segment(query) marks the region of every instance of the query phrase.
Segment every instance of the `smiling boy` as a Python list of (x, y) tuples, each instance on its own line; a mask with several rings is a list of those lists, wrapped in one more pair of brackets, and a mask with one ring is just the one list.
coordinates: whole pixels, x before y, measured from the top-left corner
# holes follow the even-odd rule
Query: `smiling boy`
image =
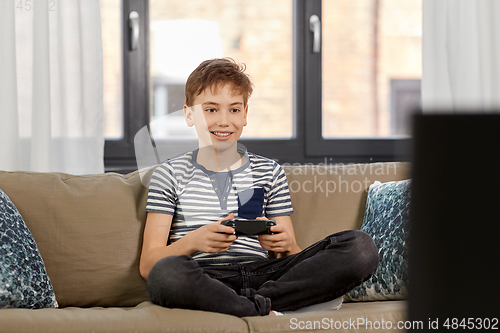
[[(153, 303), (167, 307), (204, 310), (235, 315), (240, 317), (272, 314), (272, 310), (294, 310), (313, 304), (330, 301), (339, 297), (369, 277), (378, 266), (378, 253), (371, 237), (360, 231), (348, 231), (332, 235), (302, 251), (297, 245), (290, 216), (293, 212), (286, 176), (282, 168), (275, 161), (238, 149), (238, 141), (247, 122), (248, 112), (248, 100), (252, 92), (252, 84), (243, 67), (235, 63), (231, 58), (207, 60), (197, 67), (186, 81), (186, 103), (184, 110), (187, 126), (196, 126), (199, 148), (162, 164), (153, 172), (146, 210), (148, 214), (145, 229), (140, 264), (141, 275), (147, 280), (148, 293)], [(233, 228), (222, 225), (221, 221), (238, 217), (246, 219), (274, 219), (278, 224), (270, 229), (274, 234), (245, 237), (234, 235)], [(277, 259), (269, 259), (268, 251), (272, 251)]]

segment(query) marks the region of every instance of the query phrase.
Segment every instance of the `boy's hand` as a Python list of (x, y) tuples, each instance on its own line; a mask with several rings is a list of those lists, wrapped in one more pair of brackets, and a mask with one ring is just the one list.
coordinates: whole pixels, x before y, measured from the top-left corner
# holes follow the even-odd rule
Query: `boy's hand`
[[(274, 233), (271, 235), (263, 234), (258, 236), (258, 240), (263, 248), (269, 251), (272, 251), (280, 255), (277, 257), (285, 256), (299, 252), (300, 252), (300, 248), (297, 246), (293, 232), (293, 229), (286, 227), (286, 224), (279, 224), (279, 222), (276, 226), (272, 226), (270, 230)], [(259, 217), (256, 219), (263, 220), (267, 219), (263, 217)]]
[(221, 222), (222, 221), (234, 218), (234, 214), (232, 213), (226, 217), (216, 222), (211, 223), (192, 231), (187, 235), (185, 237), (189, 236), (195, 250), (206, 253), (216, 253), (226, 251), (237, 238), (232, 227), (222, 225)]

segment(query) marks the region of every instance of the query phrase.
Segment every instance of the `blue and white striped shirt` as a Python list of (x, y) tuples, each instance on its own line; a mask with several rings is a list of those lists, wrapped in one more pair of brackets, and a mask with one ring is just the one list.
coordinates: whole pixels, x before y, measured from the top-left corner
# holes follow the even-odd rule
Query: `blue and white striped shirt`
[[(263, 189), (264, 196), (262, 204), (251, 205), (252, 209), (258, 206), (255, 216), (265, 216), (269, 218), (292, 214), (293, 212), (287, 180), (284, 171), (280, 165), (273, 160), (257, 155), (245, 152), (247, 161), (244, 165), (228, 174), (225, 191), (218, 188), (220, 180), (226, 177), (217, 177), (217, 173), (206, 169), (196, 162), (198, 150), (194, 150), (160, 165), (153, 173), (149, 189), (146, 211), (174, 215), (167, 245), (178, 240), (188, 233), (206, 224), (220, 220), (233, 212), (238, 219), (238, 195), (240, 195), (240, 207), (249, 196), (241, 194)], [(248, 237), (240, 236), (227, 251), (213, 254), (197, 252), (193, 258), (203, 264), (225, 264), (251, 262), (268, 258), (267, 250), (263, 249), (255, 236)]]

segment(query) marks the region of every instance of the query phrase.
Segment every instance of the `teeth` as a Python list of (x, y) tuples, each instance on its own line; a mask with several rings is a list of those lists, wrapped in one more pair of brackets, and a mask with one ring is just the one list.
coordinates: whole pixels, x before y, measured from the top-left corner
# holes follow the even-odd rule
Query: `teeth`
[(229, 136), (231, 133), (224, 132), (226, 133), (220, 132), (213, 132), (215, 135), (223, 137)]

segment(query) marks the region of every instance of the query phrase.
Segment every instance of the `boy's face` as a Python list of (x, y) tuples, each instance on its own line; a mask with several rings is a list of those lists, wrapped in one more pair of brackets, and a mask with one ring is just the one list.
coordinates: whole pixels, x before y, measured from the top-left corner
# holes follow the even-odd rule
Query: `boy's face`
[(227, 84), (215, 90), (207, 89), (195, 98), (192, 107), (183, 106), (186, 120), (188, 126), (195, 126), (200, 144), (202, 146), (214, 145), (218, 149), (231, 146), (240, 138), (244, 127), (247, 123), (247, 118), (248, 106), (244, 106), (243, 95), (233, 94), (231, 85)]

